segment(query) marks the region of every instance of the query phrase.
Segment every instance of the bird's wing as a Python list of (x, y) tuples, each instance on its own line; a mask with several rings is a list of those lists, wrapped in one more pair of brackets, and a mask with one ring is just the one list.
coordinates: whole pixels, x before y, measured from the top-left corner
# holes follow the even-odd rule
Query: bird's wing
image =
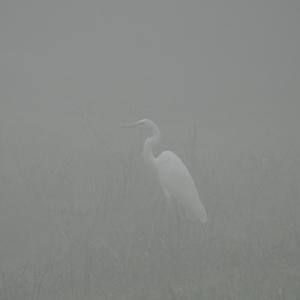
[(194, 182), (188, 170), (180, 158), (174, 153), (170, 151), (163, 151), (156, 159), (156, 164), (158, 172), (160, 182), (163, 188), (167, 190), (171, 196), (175, 198), (186, 210), (190, 216), (193, 215), (199, 218), (202, 222), (206, 222), (207, 218), (207, 214), (205, 208), (200, 200), (199, 195)]

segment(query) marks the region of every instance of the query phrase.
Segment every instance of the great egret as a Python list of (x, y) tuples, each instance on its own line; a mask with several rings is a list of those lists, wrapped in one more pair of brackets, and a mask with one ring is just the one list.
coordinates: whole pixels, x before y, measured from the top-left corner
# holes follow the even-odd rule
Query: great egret
[(174, 199), (183, 207), (186, 214), (190, 219), (195, 219), (195, 217), (204, 223), (207, 221), (207, 214), (205, 208), (200, 200), (198, 192), (194, 182), (187, 168), (180, 158), (174, 153), (170, 151), (164, 151), (156, 157), (153, 154), (152, 148), (160, 142), (161, 135), (158, 126), (152, 121), (148, 119), (142, 119), (130, 125), (126, 125), (123, 127), (145, 127), (152, 130), (152, 136), (147, 138), (144, 144), (143, 153), (144, 159), (147, 166), (152, 169), (155, 174), (158, 178), (162, 188), (163, 192), (168, 203), (171, 203), (171, 199)]

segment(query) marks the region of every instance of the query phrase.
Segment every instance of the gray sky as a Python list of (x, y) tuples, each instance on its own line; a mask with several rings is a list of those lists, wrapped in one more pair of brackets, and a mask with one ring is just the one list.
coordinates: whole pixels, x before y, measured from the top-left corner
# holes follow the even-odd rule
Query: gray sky
[(80, 110), (106, 122), (133, 119), (145, 116), (152, 118), (161, 123), (165, 120), (181, 122), (192, 117), (205, 127), (259, 127), (287, 129), (296, 132), (298, 123), (300, 66), (299, 53), (300, 6), (298, 1), (259, 0), (249, 1), (70, 1), (30, 1), (2, 1), (0, 8), (1, 118), (22, 119), (43, 118), (52, 113), (51, 119), (60, 122)]

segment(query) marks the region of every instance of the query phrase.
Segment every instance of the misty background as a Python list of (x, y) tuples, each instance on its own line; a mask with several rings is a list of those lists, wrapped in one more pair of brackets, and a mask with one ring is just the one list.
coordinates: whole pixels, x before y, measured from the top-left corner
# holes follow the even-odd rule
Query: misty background
[[(92, 1), (32, 1), (11, 0), (0, 3), (0, 299), (300, 299), (300, 216), (299, 190), (300, 168), (299, 116), (300, 44), (299, 1), (262, 0), (246, 1)], [(147, 117), (157, 123), (164, 136), (158, 151), (169, 149), (177, 153), (185, 162), (194, 178), (209, 218), (208, 224), (192, 224), (180, 242), (180, 252), (174, 248), (174, 236), (166, 231), (166, 212), (161, 208), (164, 199), (158, 184), (147, 172), (141, 157), (142, 145), (147, 133), (121, 128), (122, 124)]]

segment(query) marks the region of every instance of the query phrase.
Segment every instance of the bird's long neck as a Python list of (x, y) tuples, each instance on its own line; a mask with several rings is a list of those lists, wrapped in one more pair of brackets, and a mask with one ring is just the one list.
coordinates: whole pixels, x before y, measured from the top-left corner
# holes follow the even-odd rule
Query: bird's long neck
[(153, 154), (153, 147), (154, 147), (159, 144), (161, 136), (158, 126), (152, 122), (149, 122), (149, 124), (152, 129), (152, 136), (147, 138), (145, 142), (143, 152), (145, 163), (152, 165), (150, 166), (155, 166), (155, 158)]

